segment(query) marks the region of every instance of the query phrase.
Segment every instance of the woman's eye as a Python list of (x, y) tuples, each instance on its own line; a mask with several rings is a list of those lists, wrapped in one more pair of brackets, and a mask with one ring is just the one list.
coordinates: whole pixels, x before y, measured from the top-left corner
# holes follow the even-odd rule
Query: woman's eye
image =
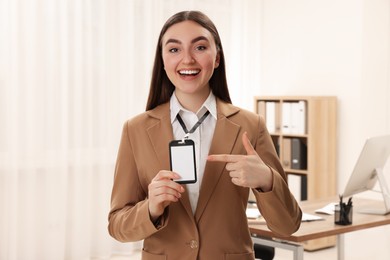
[(175, 53), (178, 52), (178, 48), (173, 48), (169, 49), (170, 54), (171, 53)]
[(196, 50), (204, 50), (207, 48), (204, 46), (200, 46), (196, 47)]

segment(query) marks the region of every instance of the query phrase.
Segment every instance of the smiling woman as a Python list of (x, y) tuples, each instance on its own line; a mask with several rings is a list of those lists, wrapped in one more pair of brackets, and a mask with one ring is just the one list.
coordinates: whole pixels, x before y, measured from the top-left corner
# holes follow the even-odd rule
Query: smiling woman
[[(123, 127), (115, 171), (108, 228), (110, 235), (119, 241), (125, 242), (143, 240), (142, 259), (148, 260), (160, 258), (179, 259), (184, 255), (189, 259), (228, 259), (254, 260), (255, 255), (246, 217), (246, 208), (250, 189), (256, 197), (257, 205), (271, 230), (282, 236), (287, 236), (299, 229), (302, 213), (297, 202), (287, 187), (286, 177), (263, 119), (254, 113), (232, 105), (227, 85), (223, 49), (218, 32), (213, 22), (204, 14), (198, 11), (182, 11), (169, 18), (161, 30), (157, 47), (148, 103), (146, 111), (126, 121)], [(172, 161), (178, 160), (170, 149), (173, 142), (191, 153), (180, 155), (180, 160), (190, 163), (178, 168), (178, 172), (172, 170)], [(187, 171), (186, 166), (193, 172), (191, 182), (184, 185), (180, 181)]]

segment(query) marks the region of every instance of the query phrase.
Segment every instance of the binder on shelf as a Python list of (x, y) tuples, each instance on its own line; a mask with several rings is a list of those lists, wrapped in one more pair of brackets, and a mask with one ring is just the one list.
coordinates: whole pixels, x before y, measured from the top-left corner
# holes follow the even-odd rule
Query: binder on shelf
[(291, 117), (290, 115), (291, 120), (290, 125), (291, 133), (296, 134), (305, 134), (306, 132), (306, 103), (303, 101), (299, 101), (297, 102), (292, 102), (291, 105)]
[(277, 132), (280, 132), (281, 130), (281, 110), (280, 112), (281, 108), (281, 104), (279, 102), (275, 102), (275, 127)]
[(267, 128), (270, 133), (274, 133), (276, 129), (275, 114), (275, 102), (266, 102), (266, 124)]
[(282, 132), (287, 134), (290, 133), (291, 133), (291, 102), (283, 102), (282, 107)]
[(299, 138), (291, 138), (291, 169), (298, 169), (302, 170), (307, 169), (307, 147), (305, 143)]
[(282, 128), (283, 133), (290, 134), (306, 134), (306, 102), (304, 101), (299, 101), (297, 102), (283, 102), (282, 109)]
[(279, 138), (272, 138), (273, 143), (277, 154), (280, 159), (280, 147)]
[(286, 169), (290, 169), (291, 167), (291, 139), (289, 138), (283, 138), (282, 143), (283, 141), (283, 149), (282, 162), (282, 166)]
[(304, 101), (299, 101), (297, 105), (297, 129), (296, 129), (298, 134), (306, 134), (307, 130), (306, 132), (306, 102)]
[(265, 103), (266, 125), (268, 130), (270, 133), (274, 133), (280, 130), (280, 123), (279, 125), (280, 120), (279, 116), (280, 114), (279, 103), (277, 102), (272, 101), (268, 101), (266, 102)]
[(307, 200), (307, 176), (305, 175), (287, 174), (287, 180), (289, 188), (292, 194), (293, 194), (297, 201), (302, 201)]

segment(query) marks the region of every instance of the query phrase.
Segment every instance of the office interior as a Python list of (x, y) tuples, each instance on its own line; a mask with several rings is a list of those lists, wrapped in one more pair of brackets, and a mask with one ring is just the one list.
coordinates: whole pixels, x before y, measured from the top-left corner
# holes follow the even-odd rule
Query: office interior
[[(230, 94), (235, 105), (254, 111), (254, 96), (337, 96), (337, 192), (342, 193), (366, 139), (371, 137), (390, 133), (390, 0), (199, 0), (195, 1), (167, 0), (125, 0), (119, 1), (97, 0), (49, 0), (15, 1), (0, 0), (0, 206), (0, 259), (109, 259), (115, 257), (131, 260), (140, 249), (141, 243), (119, 243), (110, 238), (107, 231), (107, 220), (115, 161), (122, 127), (125, 120), (145, 110), (156, 43), (160, 29), (167, 18), (180, 10), (199, 10), (205, 12), (215, 23), (220, 33), (225, 54)], [(345, 235), (345, 259), (390, 259), (390, 238), (389, 225)], [(313, 252), (305, 252), (305, 259), (320, 259), (325, 251), (326, 257), (336, 257), (332, 248)], [(390, 186), (390, 162), (387, 162), (384, 173)], [(283, 252), (277, 251), (274, 259), (291, 259)], [(367, 192), (358, 196), (377, 198), (377, 194)]]

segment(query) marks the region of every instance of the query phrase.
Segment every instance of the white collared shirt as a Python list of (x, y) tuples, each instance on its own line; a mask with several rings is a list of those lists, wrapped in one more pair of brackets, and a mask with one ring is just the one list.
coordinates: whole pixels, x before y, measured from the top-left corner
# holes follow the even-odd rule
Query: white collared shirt
[(188, 130), (189, 131), (208, 110), (210, 113), (195, 131), (195, 132), (189, 135), (189, 139), (193, 140), (195, 144), (196, 172), (197, 172), (197, 182), (193, 184), (187, 184), (186, 188), (188, 192), (192, 210), (193, 213), (195, 213), (199, 196), (200, 189), (207, 159), (213, 136), (217, 118), (216, 99), (211, 91), (209, 96), (199, 110), (195, 113), (192, 112), (183, 108), (179, 102), (174, 92), (170, 99), (170, 110), (171, 122), (173, 130), (173, 135), (175, 140), (180, 140), (184, 137), (185, 133), (182, 127), (176, 117), (178, 113), (179, 113)]

